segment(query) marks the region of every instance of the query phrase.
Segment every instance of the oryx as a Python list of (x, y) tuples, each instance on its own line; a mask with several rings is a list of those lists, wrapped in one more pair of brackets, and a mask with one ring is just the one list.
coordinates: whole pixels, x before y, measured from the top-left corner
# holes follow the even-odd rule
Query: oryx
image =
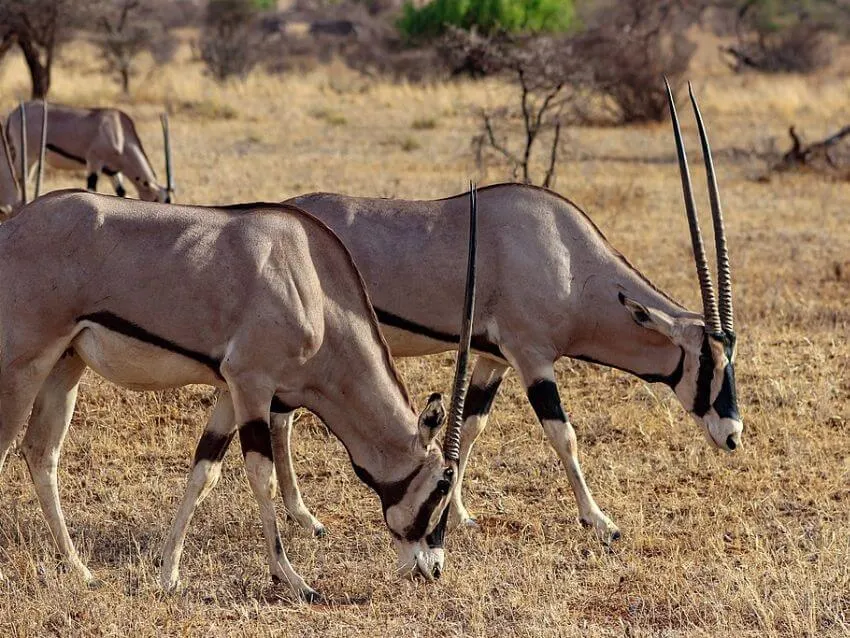
[[(130, 116), (120, 110), (109, 108), (84, 109), (51, 103), (49, 110), (46, 143), (48, 165), (58, 169), (87, 170), (87, 189), (95, 192), (100, 172), (112, 178), (116, 194), (123, 197), (127, 194), (122, 181), (125, 175), (133, 184), (141, 199), (148, 201), (169, 202), (172, 196), (168, 186), (160, 185)], [(34, 122), (42, 118), (42, 101), (31, 101), (24, 104), (25, 119), (30, 124), (26, 127), (29, 147), (36, 148), (41, 132), (41, 126), (33, 126)], [(17, 108), (8, 117), (6, 124), (6, 135), (11, 147), (13, 160), (20, 156), (19, 140), (22, 120), (20, 112)], [(19, 180), (21, 173), (16, 160), (15, 170)], [(31, 169), (33, 159), (26, 168)]]
[[(61, 445), (71, 418), (81, 375), (87, 366), (111, 381), (138, 391), (201, 383), (220, 388), (218, 401), (195, 451), (192, 474), (164, 549), (161, 578), (165, 588), (174, 588), (187, 527), (195, 509), (219, 478), (221, 459), (238, 430), (248, 479), (259, 505), (271, 573), (310, 600), (315, 594), (288, 562), (279, 537), (274, 510), (275, 466), (284, 467), (279, 441), (269, 440), (270, 407), (286, 413), (300, 405), (319, 415), (346, 447), (356, 474), (379, 494), (386, 523), (396, 542), (401, 568), (419, 570), (429, 579), (439, 576), (443, 561), (441, 513), (445, 510), (457, 471), (462, 392), (453, 394), (452, 410), (459, 418), (448, 431), (445, 457), (434, 440), (445, 415), (440, 394), (433, 394), (418, 418), (396, 370), (357, 269), (343, 244), (325, 225), (292, 205), (258, 204), (215, 208), (163, 205), (75, 191), (57, 191), (34, 201), (0, 229), (0, 468), (13, 441), (29, 420), (22, 447), (45, 518), (59, 549), (74, 571), (89, 582), (93, 577), (78, 556), (67, 531), (58, 498), (57, 467)], [(471, 273), (474, 253), (474, 237), (469, 243)], [(462, 330), (471, 331), (471, 310)], [(475, 282), (465, 292), (470, 305)], [(464, 387), (465, 372), (454, 386)]]
[[(692, 313), (654, 286), (613, 247), (585, 213), (572, 202), (546, 189), (513, 184), (494, 185), (479, 189), (480, 219), (479, 283), (472, 346), (478, 352), (465, 409), (458, 482), (452, 498), (450, 526), (473, 522), (461, 500), (461, 482), (472, 445), (484, 428), (496, 393), (509, 367), (516, 370), (545, 433), (565, 465), (581, 519), (604, 543), (619, 537), (619, 530), (597, 505), (586, 484), (578, 461), (576, 435), (564, 409), (555, 383), (554, 362), (564, 356), (625, 370), (647, 381), (666, 383), (716, 446), (729, 451), (738, 448), (743, 427), (738, 413), (733, 362), (735, 354), (730, 267), (721, 210), (708, 141), (695, 98), (691, 93), (706, 165), (719, 269), (719, 311), (703, 247), (675, 107), (667, 87), (686, 207), (703, 302), (703, 314)], [(361, 198), (317, 192), (288, 200), (330, 225), (352, 253), (364, 279), (394, 356), (426, 355), (452, 349), (458, 339), (453, 324), (463, 283), (457, 257), (463, 237), (463, 199), (459, 196), (430, 202)], [(282, 489), (287, 508), (303, 526), (317, 531), (322, 526), (303, 504), (291, 469), (281, 474), (292, 483)]]

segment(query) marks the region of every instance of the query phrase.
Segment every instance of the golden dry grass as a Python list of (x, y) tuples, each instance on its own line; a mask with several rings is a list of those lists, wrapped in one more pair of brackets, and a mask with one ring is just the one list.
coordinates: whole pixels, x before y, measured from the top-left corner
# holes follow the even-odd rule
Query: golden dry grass
[[(297, 424), (297, 465), (307, 503), (329, 528), (328, 538), (314, 541), (289, 521), (282, 524), (285, 546), (297, 570), (335, 602), (327, 606), (297, 605), (267, 582), (258, 515), (236, 452), (229, 453), (220, 486), (200, 508), (183, 555), (184, 592), (165, 596), (157, 585), (158, 553), (182, 490), (195, 441), (210, 409), (212, 392), (204, 388), (134, 395), (87, 374), (63, 456), (59, 485), (72, 534), (87, 563), (106, 583), (92, 592), (61, 571), (22, 459), (9, 459), (0, 490), (0, 561), (8, 580), (0, 586), (0, 635), (484, 636), (839, 636), (850, 632), (850, 306), (850, 186), (811, 175), (788, 175), (763, 184), (749, 179), (762, 168), (757, 161), (729, 150), (784, 146), (787, 125), (795, 122), (814, 137), (850, 120), (850, 78), (827, 74), (817, 78), (730, 76), (712, 65), (692, 71), (717, 154), (737, 288), (739, 393), (746, 426), (744, 449), (732, 456), (713, 452), (667, 389), (589, 365), (562, 361), (557, 370), (562, 396), (576, 426), (589, 485), (625, 536), (607, 552), (578, 523), (567, 479), (513, 376), (505, 385), (467, 473), (466, 500), (482, 527), (449, 538), (449, 571), (436, 586), (395, 579), (394, 556), (376, 498), (353, 476), (342, 447), (308, 416)], [(314, 189), (405, 197), (437, 197), (461, 191), (470, 175), (486, 183), (505, 177), (496, 165), (477, 175), (468, 145), (475, 126), (470, 107), (506, 100), (507, 88), (495, 82), (416, 87), (365, 80), (335, 66), (284, 78), (252, 75), (245, 84), (216, 87), (186, 57), (149, 77), (126, 102), (100, 74), (89, 50), (79, 47), (66, 50), (51, 99), (83, 105), (118, 103), (135, 117), (150, 154), (161, 167), (157, 113), (165, 103), (171, 110), (180, 201), (206, 203), (280, 199)], [(697, 308), (697, 295), (668, 124), (626, 128), (570, 130), (570, 157), (561, 167), (557, 189), (583, 205), (615, 244), (658, 285)], [(415, 396), (449, 387), (451, 355), (400, 361), (401, 371)], [(12, 61), (0, 70), (3, 108), (27, 90), (20, 62)], [(48, 174), (50, 188), (83, 184), (83, 175)], [(695, 151), (693, 124), (686, 118), (685, 132)]]

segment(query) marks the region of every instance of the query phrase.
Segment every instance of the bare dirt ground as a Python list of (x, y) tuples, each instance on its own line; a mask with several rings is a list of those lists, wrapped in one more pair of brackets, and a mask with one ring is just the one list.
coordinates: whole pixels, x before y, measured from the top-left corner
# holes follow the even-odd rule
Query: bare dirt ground
[[(437, 585), (396, 579), (393, 552), (376, 497), (356, 480), (341, 445), (308, 415), (296, 424), (296, 460), (306, 502), (329, 528), (328, 538), (315, 541), (290, 521), (282, 521), (285, 548), (297, 569), (334, 603), (323, 606), (299, 605), (268, 581), (257, 512), (236, 449), (229, 452), (220, 485), (199, 509), (184, 552), (182, 593), (166, 596), (157, 584), (159, 551), (185, 481), (192, 452), (213, 399), (208, 387), (137, 395), (86, 374), (60, 469), (61, 493), (72, 536), (104, 587), (90, 591), (61, 570), (22, 459), (11, 457), (0, 482), (0, 561), (7, 580), (0, 585), (0, 636), (82, 635), (501, 636), (839, 636), (850, 630), (850, 184), (803, 173), (757, 182), (764, 162), (747, 151), (786, 145), (786, 127), (794, 122), (814, 138), (850, 122), (850, 78), (835, 73), (812, 77), (731, 76), (714, 65), (695, 65), (691, 72), (716, 151), (735, 277), (739, 345), (737, 366), (740, 403), (746, 426), (744, 448), (731, 456), (713, 451), (668, 390), (613, 371), (566, 361), (557, 366), (561, 393), (578, 431), (583, 464), (598, 501), (623, 530), (623, 539), (609, 552), (578, 524), (570, 486), (514, 376), (505, 384), (467, 474), (466, 499), (481, 528), (450, 536), (448, 571)], [(172, 113), (179, 200), (198, 203), (276, 200), (315, 189), (420, 199), (461, 192), (470, 176), (485, 184), (505, 178), (503, 167), (475, 168), (469, 142), (477, 126), (471, 108), (507, 100), (507, 87), (493, 81), (417, 87), (366, 80), (333, 65), (313, 73), (276, 78), (258, 74), (224, 89), (211, 83), (188, 57), (137, 81), (132, 100), (121, 100), (86, 47), (71, 45), (56, 72), (52, 100), (87, 106), (118, 104), (134, 116), (155, 166), (162, 166), (157, 112), (167, 103)], [(699, 304), (669, 124), (573, 130), (555, 188), (583, 206), (615, 245), (658, 285), (696, 310)], [(448, 391), (453, 355), (400, 361), (401, 373), (420, 403), (430, 390)], [(0, 70), (0, 105), (7, 111), (29, 89), (21, 64), (13, 60)], [(84, 175), (47, 173), (48, 187), (83, 186)], [(691, 150), (697, 151), (695, 128), (689, 115), (682, 119)]]

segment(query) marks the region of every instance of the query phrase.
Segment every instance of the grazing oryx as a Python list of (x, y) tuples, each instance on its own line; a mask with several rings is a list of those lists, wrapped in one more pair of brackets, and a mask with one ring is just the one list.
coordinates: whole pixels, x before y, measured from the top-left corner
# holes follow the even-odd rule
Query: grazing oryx
[[(167, 186), (160, 185), (130, 117), (124, 112), (114, 109), (84, 109), (52, 104), (49, 109), (47, 142), (47, 164), (58, 169), (77, 170), (84, 165), (87, 173), (87, 189), (96, 191), (98, 175), (102, 173), (112, 178), (116, 194), (123, 197), (126, 193), (122, 175), (126, 175), (134, 185), (141, 199), (148, 201), (170, 202), (172, 195)], [(28, 124), (27, 130), (30, 149), (37, 146), (42, 127), (32, 125), (42, 116), (42, 101), (32, 101), (25, 104), (24, 111)], [(21, 123), (20, 111), (16, 109), (9, 115), (6, 125), (6, 135), (12, 147), (13, 159), (19, 156), (19, 146)], [(15, 169), (19, 179), (21, 174), (16, 160)]]
[[(46, 521), (61, 552), (75, 572), (89, 582), (92, 576), (77, 554), (68, 533), (58, 499), (57, 471), (60, 449), (73, 412), (80, 377), (87, 366), (113, 382), (138, 391), (202, 383), (220, 388), (218, 401), (196, 449), (190, 480), (165, 546), (161, 576), (164, 587), (174, 588), (187, 527), (196, 507), (219, 479), (221, 458), (238, 430), (248, 479), (259, 505), (271, 573), (309, 600), (316, 595), (290, 565), (280, 541), (274, 512), (275, 466), (284, 458), (269, 440), (270, 407), (287, 412), (300, 405), (319, 415), (345, 446), (357, 476), (377, 492), (397, 547), (402, 568), (418, 569), (429, 580), (441, 574), (444, 512), (456, 477), (462, 395), (456, 392), (451, 403), (458, 422), (447, 433), (447, 441), (458, 441), (444, 456), (434, 438), (445, 416), (440, 395), (433, 394), (418, 419), (384, 341), (358, 271), (343, 244), (325, 225), (292, 205), (256, 204), (217, 208), (162, 205), (74, 191), (60, 191), (43, 196), (0, 227), (0, 468), (13, 441), (29, 419), (22, 447)], [(475, 241), (469, 241), (470, 264)], [(464, 331), (471, 331), (471, 312)]]
[[(738, 413), (733, 365), (735, 350), (730, 271), (722, 216), (709, 146), (697, 105), (691, 93), (706, 165), (719, 267), (719, 314), (693, 202), (689, 175), (672, 97), (670, 102), (686, 207), (703, 300), (703, 315), (690, 312), (654, 286), (609, 244), (597, 227), (575, 204), (546, 189), (513, 184), (496, 185), (480, 189), (480, 241), (477, 303), (472, 346), (478, 353), (465, 408), (458, 481), (451, 503), (450, 526), (473, 523), (461, 499), (461, 482), (472, 445), (484, 428), (495, 396), (509, 366), (516, 370), (546, 434), (565, 465), (582, 523), (593, 527), (597, 536), (606, 543), (619, 537), (619, 530), (597, 505), (586, 484), (578, 461), (576, 435), (560, 400), (552, 364), (563, 356), (621, 369), (648, 381), (666, 383), (719, 449), (733, 450), (739, 446), (743, 427)], [(453, 327), (463, 282), (457, 258), (463, 238), (464, 200), (459, 196), (431, 202), (357, 198), (319, 192), (289, 200), (327, 223), (347, 245), (359, 267), (394, 356), (426, 355), (451, 349), (458, 340)], [(282, 475), (293, 483), (282, 488), (287, 508), (303, 526), (317, 530), (322, 526), (303, 505), (291, 468)], [(288, 443), (288, 430), (275, 436)], [(291, 418), (279, 420), (291, 428)]]

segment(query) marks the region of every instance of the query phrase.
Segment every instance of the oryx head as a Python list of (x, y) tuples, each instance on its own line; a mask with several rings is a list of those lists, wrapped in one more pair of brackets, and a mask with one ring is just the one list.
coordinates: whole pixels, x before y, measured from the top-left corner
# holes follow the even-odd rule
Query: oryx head
[(432, 394), (425, 409), (419, 417), (419, 441), (427, 450), (426, 462), (413, 475), (404, 481), (406, 485), (397, 502), (390, 507), (384, 498), (385, 519), (396, 540), (400, 571), (409, 573), (415, 568), (429, 580), (440, 577), (444, 562), (443, 544), (448, 516), (448, 500), (456, 480), (459, 456), (463, 406), (466, 392), (467, 370), (470, 349), (475, 297), (477, 228), (477, 200), (475, 186), (470, 184), (470, 222), (468, 260), (463, 321), (460, 337), (450, 410), (450, 417), (442, 452), (435, 441), (436, 435), (446, 416), (440, 394)]
[(620, 300), (638, 324), (664, 335), (682, 350), (679, 365), (668, 381), (685, 408), (702, 427), (712, 442), (719, 448), (730, 451), (739, 447), (743, 425), (738, 411), (734, 367), (736, 343), (733, 320), (731, 274), (722, 213), (709, 143), (699, 109), (690, 84), (689, 91), (698, 127), (706, 169), (718, 265), (719, 300), (715, 293), (698, 221), (681, 133), (671, 90), (667, 83), (667, 92), (678, 156), (685, 203), (703, 303), (703, 317), (672, 317), (654, 308), (648, 308), (621, 295)]

